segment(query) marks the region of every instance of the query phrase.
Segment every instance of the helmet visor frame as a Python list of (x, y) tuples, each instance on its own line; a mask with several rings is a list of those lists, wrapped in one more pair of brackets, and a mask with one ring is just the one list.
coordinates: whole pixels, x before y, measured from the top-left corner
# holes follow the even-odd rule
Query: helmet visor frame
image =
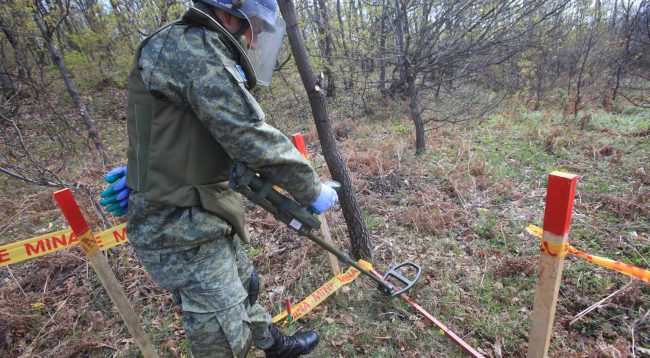
[(248, 18), (252, 35), (247, 51), (247, 55), (255, 71), (259, 83), (266, 86), (270, 86), (271, 78), (277, 62), (286, 30), (286, 24), (282, 17), (278, 16), (273, 13), (273, 22), (269, 22), (270, 18), (267, 16), (263, 18), (252, 16)]

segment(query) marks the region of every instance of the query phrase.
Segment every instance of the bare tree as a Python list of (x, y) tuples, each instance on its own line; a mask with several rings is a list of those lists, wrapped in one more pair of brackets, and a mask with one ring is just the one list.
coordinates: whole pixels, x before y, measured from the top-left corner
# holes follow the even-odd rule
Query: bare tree
[(592, 20), (589, 26), (588, 34), (586, 39), (581, 47), (582, 52), (578, 54), (581, 61), (576, 82), (576, 87), (575, 96), (573, 97), (572, 114), (575, 120), (577, 117), (579, 111), (583, 105), (583, 96), (582, 89), (583, 91), (585, 73), (595, 42), (601, 17), (601, 4), (599, 0), (597, 0), (593, 11)]
[[(19, 30), (13, 25), (11, 8), (8, 6), (0, 16), (0, 28), (8, 42), (11, 50), (3, 48), (2, 51), (3, 79), (3, 86), (10, 89), (11, 93), (4, 92), (9, 95), (14, 94), (15, 88), (13, 78), (20, 82), (24, 81), (28, 75), (30, 70), (26, 58), (25, 53), (16, 34)], [(13, 54), (12, 58), (9, 57), (11, 52)], [(7, 84), (4, 83), (7, 80)]]
[(326, 161), (333, 178), (341, 183), (342, 187), (339, 196), (341, 205), (351, 239), (351, 255), (356, 258), (370, 258), (372, 253), (370, 239), (358, 204), (355, 197), (348, 171), (336, 144), (329, 118), (326, 101), (322, 88), (322, 77), (316, 75), (313, 70), (296, 17), (293, 1), (289, 0), (279, 0), (278, 4), (281, 12), (287, 24), (287, 32), (292, 52), (296, 62), (303, 84), (308, 95), (318, 134)]
[(326, 96), (334, 97), (336, 93), (335, 79), (333, 70), (334, 68), (334, 62), (333, 55), (334, 47), (331, 32), (329, 15), (325, 0), (314, 0), (314, 9), (318, 32), (319, 45), (321, 56), (326, 60), (327, 65), (324, 71), (324, 75), (327, 83), (325, 87)]
[[(559, 1), (549, 8), (544, 7), (549, 1), (522, 2), (514, 0), (497, 2), (488, 0), (474, 0), (461, 2), (452, 0), (437, 2), (417, 0), (394, 0), (392, 15), (395, 37), (395, 73), (399, 73), (399, 77), (393, 79), (390, 89), (391, 93), (399, 93), (407, 99), (412, 121), (415, 127), (416, 141), (415, 145), (416, 153), (423, 153), (425, 149), (425, 123), (436, 118), (424, 119), (421, 114), (427, 109), (420, 98), (422, 91), (434, 90), (438, 91), (445, 87), (453, 89), (453, 83), (466, 79), (475, 80), (489, 68), (503, 63), (527, 46), (524, 40), (537, 24), (562, 10), (568, 1)], [(493, 105), (494, 101), (488, 101), (487, 106)]]
[[(18, 113), (19, 106), (18, 95), (7, 98), (0, 98), (0, 149), (0, 172), (12, 178), (24, 181), (32, 184), (39, 185), (59, 187), (63, 185), (63, 181), (56, 172), (63, 170), (62, 163), (66, 163), (58, 155), (64, 152), (66, 148), (66, 144), (57, 133), (49, 133), (37, 142), (32, 141), (28, 138), (34, 138), (35, 133), (43, 134), (43, 128), (33, 121), (29, 123), (21, 123)], [(49, 149), (44, 149), (42, 143), (47, 140)], [(57, 147), (61, 150), (51, 150)], [(24, 135), (25, 131), (30, 135)], [(48, 130), (56, 128), (49, 127)]]
[(0, 59), (0, 84), (2, 91), (3, 96), (9, 96), (13, 95), (16, 91), (16, 87), (12, 78), (10, 68), (9, 61), (6, 54), (4, 47), (4, 43), (0, 43), (0, 53), (3, 55)]
[[(650, 1), (646, 0), (638, 2), (629, 0), (625, 2), (621, 1), (621, 18), (618, 22), (619, 28), (614, 29), (619, 33), (617, 44), (621, 47), (618, 56), (614, 62), (615, 67), (612, 100), (616, 99), (619, 94), (630, 103), (637, 106), (650, 107), (650, 97), (642, 95), (650, 90), (650, 75), (648, 75), (650, 68)], [(626, 78), (634, 79), (627, 83), (623, 83)], [(633, 94), (639, 92), (639, 97)]]
[(43, 13), (48, 6), (41, 4), (39, 0), (35, 0), (33, 12), (33, 18), (36, 23), (50, 53), (52, 60), (57, 67), (64, 81), (67, 90), (79, 111), (82, 120), (86, 127), (89, 137), (94, 144), (101, 157), (103, 162), (108, 162), (108, 153), (105, 148), (99, 137), (98, 132), (76, 87), (72, 81), (72, 77), (65, 65), (61, 52), (54, 42), (53, 33), (57, 29), (61, 22), (68, 14), (68, 9), (62, 9), (64, 12), (54, 26), (48, 27), (43, 18)]
[[(352, 31), (346, 31), (345, 28), (346, 21), (344, 19), (342, 9), (341, 0), (337, 0), (336, 4), (336, 8), (338, 23), (338, 30), (339, 47), (343, 52), (345, 54), (349, 54), (351, 45), (347, 44), (352, 42)], [(344, 87), (349, 90), (353, 88), (354, 84), (352, 80), (349, 76), (344, 75), (343, 78)], [(343, 68), (347, 67), (350, 74), (355, 71), (355, 67), (354, 61), (348, 61), (347, 66), (342, 64), (340, 67), (342, 72), (344, 72)]]

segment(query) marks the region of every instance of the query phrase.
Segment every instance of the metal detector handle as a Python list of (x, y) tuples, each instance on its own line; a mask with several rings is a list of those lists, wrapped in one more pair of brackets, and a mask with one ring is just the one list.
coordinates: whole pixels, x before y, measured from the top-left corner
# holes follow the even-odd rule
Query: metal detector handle
[[(382, 281), (386, 282), (387, 279), (391, 277), (406, 285), (399, 290), (392, 292), (390, 296), (393, 297), (397, 296), (407, 291), (415, 285), (419, 278), (421, 273), (421, 269), (419, 265), (411, 262), (404, 262), (390, 268), (389, 271), (384, 274)], [(411, 267), (416, 270), (416, 274), (414, 279), (409, 279), (397, 271), (403, 267)]]
[(333, 189), (338, 193), (339, 193), (341, 186), (342, 185), (338, 182), (333, 180), (327, 180), (321, 183), (324, 185), (328, 185), (327, 186)]

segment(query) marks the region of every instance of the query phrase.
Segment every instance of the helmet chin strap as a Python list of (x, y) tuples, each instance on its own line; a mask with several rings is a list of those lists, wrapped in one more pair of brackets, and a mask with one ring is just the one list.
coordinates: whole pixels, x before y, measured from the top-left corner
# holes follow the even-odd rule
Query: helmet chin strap
[[(240, 11), (240, 12), (244, 17), (242, 26), (232, 35), (234, 36), (243, 36), (246, 32), (252, 25), (251, 21), (246, 14)], [(255, 34), (254, 31), (251, 31), (251, 43), (253, 43)], [(241, 3), (243, 3), (243, 0), (241, 0)], [(248, 43), (247, 46), (248, 48)]]
[(249, 28), (250, 26), (249, 22), (246, 20), (244, 21), (242, 21), (242, 25), (239, 28), (239, 29), (232, 33), (233, 36), (237, 38), (238, 37), (243, 36)]

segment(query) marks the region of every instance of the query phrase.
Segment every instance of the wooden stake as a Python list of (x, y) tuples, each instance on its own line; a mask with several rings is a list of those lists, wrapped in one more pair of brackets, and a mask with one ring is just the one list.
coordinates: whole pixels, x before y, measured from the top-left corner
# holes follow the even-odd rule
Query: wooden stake
[(146, 358), (157, 358), (159, 357), (155, 349), (151, 343), (146, 333), (140, 324), (139, 320), (122, 287), (111, 270), (106, 259), (99, 248), (95, 239), (85, 219), (78, 206), (70, 189), (67, 188), (54, 193), (54, 197), (71, 227), (87, 257), (90, 264), (99, 277), (102, 284), (108, 293), (111, 299), (117, 308), (135, 342), (141, 350), (142, 355)]
[(528, 358), (543, 358), (547, 357), (558, 296), (566, 250), (565, 245), (567, 243), (577, 179), (577, 175), (559, 172), (554, 172), (549, 175), (544, 220), (542, 250), (533, 311), (531, 330), (529, 335)]
[[(309, 160), (309, 154), (307, 151), (303, 136), (300, 132), (292, 136), (292, 141), (297, 150), (305, 157), (305, 159)], [(321, 222), (321, 232), (324, 241), (333, 246), (333, 242), (332, 240), (330, 231), (325, 214), (320, 214), (318, 217)], [(336, 256), (329, 252), (327, 253), (331, 268), (334, 275), (339, 275), (341, 272), (339, 262)]]
[[(323, 237), (323, 240), (333, 246), (333, 242), (331, 236), (330, 231), (325, 214), (320, 214), (318, 217), (321, 222), (321, 233)], [(337, 275), (341, 274), (341, 269), (339, 265), (339, 262), (336, 256), (331, 253), (327, 252), (327, 254), (333, 274)]]

